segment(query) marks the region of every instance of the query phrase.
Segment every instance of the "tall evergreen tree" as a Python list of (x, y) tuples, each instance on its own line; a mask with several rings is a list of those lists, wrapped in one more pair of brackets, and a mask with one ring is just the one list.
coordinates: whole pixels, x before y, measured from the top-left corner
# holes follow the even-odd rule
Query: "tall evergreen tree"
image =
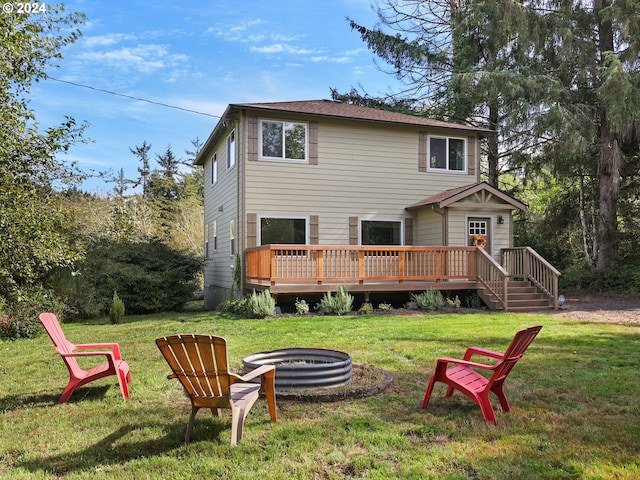
[[(618, 205), (621, 181), (620, 174), (628, 162), (637, 162), (640, 127), (640, 2), (632, 0), (596, 0), (587, 2), (575, 0), (549, 0), (543, 3), (546, 9), (545, 19), (548, 23), (547, 43), (541, 51), (540, 57), (547, 67), (552, 87), (547, 103), (547, 112), (542, 125), (556, 140), (549, 148), (551, 158), (568, 159), (583, 171), (589, 172), (595, 181), (597, 209), (595, 223), (596, 233), (593, 237), (596, 267), (601, 270), (607, 269), (618, 256), (619, 234)], [(562, 150), (574, 153), (573, 155), (562, 154)]]
[(131, 153), (137, 157), (142, 164), (137, 168), (140, 176), (135, 186), (142, 185), (142, 193), (143, 197), (146, 197), (149, 179), (151, 174), (149, 152), (151, 148), (151, 144), (148, 144), (145, 139), (142, 145), (130, 149)]
[(537, 139), (531, 135), (531, 122), (536, 96), (542, 89), (545, 78), (537, 73), (528, 55), (530, 43), (538, 34), (536, 17), (531, 9), (516, 0), (496, 0), (492, 2), (438, 0), (427, 2), (416, 0), (385, 0), (384, 6), (377, 12), (383, 26), (401, 33), (386, 33), (382, 27), (370, 29), (351, 21), (351, 25), (373, 51), (393, 68), (393, 73), (408, 86), (395, 96), (415, 98), (415, 107), (422, 114), (457, 122), (466, 122), (495, 130), (499, 136), (490, 137), (487, 142), (487, 175), (489, 183), (497, 187), (499, 172), (517, 165), (518, 156), (535, 148)]

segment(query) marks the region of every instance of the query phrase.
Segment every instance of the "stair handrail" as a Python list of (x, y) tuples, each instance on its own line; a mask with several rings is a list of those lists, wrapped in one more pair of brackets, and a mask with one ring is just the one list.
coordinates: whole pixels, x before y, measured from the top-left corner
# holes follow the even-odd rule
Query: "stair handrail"
[(504, 311), (508, 311), (508, 284), (510, 276), (509, 272), (499, 263), (482, 247), (477, 247), (477, 279), (482, 285), (486, 287), (492, 296), (502, 304)]
[(509, 272), (512, 277), (521, 277), (529, 281), (540, 290), (543, 295), (549, 298), (553, 305), (554, 310), (558, 308), (558, 282), (561, 272), (552, 265), (537, 252), (532, 248), (527, 246), (525, 247), (515, 247), (502, 249), (502, 266)]

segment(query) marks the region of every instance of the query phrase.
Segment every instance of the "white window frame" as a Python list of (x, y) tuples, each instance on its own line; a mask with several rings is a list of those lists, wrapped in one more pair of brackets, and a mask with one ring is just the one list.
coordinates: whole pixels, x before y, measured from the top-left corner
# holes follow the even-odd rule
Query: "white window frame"
[[(468, 171), (468, 139), (465, 137), (461, 137), (441, 135), (428, 135), (426, 148), (427, 152), (427, 170), (434, 172), (443, 172), (459, 174), (466, 174)], [(446, 140), (446, 150), (445, 154), (446, 158), (446, 168), (431, 167), (431, 139), (442, 139)], [(460, 170), (451, 170), (449, 167), (449, 152), (450, 140), (461, 140), (463, 143), (463, 147), (464, 169)]]
[[(386, 217), (368, 216), (358, 217), (358, 241), (360, 246), (363, 246), (362, 239), (363, 241), (362, 226), (362, 222), (370, 222), (374, 221), (379, 222), (385, 222), (400, 223), (400, 245), (397, 246), (405, 246), (405, 234), (404, 217)], [(369, 244), (364, 246), (370, 246)]]
[[(260, 120), (259, 125), (259, 159), (262, 161), (282, 162), (301, 163), (309, 163), (309, 126), (308, 122), (298, 121), (291, 121), (276, 119), (265, 118)], [(297, 124), (304, 125), (305, 129), (305, 154), (304, 159), (290, 159), (285, 157), (286, 151), (285, 138), (282, 139), (283, 151), (283, 157), (269, 157), (263, 156), (263, 123), (279, 123), (283, 124), (283, 137), (285, 134), (285, 130), (284, 125), (288, 123), (291, 124)]]
[(216, 152), (212, 158), (211, 183), (213, 185), (217, 184), (218, 178), (218, 163), (217, 154)]
[(231, 169), (235, 166), (236, 160), (236, 133), (235, 129), (230, 132), (227, 138), (227, 170)]
[(234, 257), (237, 251), (236, 238), (236, 222), (234, 218), (232, 221), (231, 219), (229, 225), (230, 255), (232, 257)]
[(305, 221), (305, 245), (309, 245), (310, 239), (310, 217), (302, 215), (293, 215), (271, 214), (259, 214), (257, 220), (257, 240), (257, 245), (262, 246), (262, 241), (261, 220), (267, 218), (280, 219), (303, 220)]
[(210, 252), (209, 249), (209, 224), (207, 223), (205, 224), (204, 239), (204, 255), (205, 259), (209, 259)]
[(217, 241), (218, 237), (217, 220), (214, 220), (212, 225), (213, 235), (213, 251), (216, 252), (217, 252)]

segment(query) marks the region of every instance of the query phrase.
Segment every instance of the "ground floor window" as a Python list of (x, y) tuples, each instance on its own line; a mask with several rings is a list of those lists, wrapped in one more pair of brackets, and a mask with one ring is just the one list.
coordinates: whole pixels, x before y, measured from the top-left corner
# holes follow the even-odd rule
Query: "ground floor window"
[(262, 217), (260, 220), (260, 245), (281, 244), (307, 244), (307, 222), (306, 218), (286, 218)]
[(402, 221), (361, 220), (361, 245), (402, 245), (402, 237), (401, 233), (402, 229)]

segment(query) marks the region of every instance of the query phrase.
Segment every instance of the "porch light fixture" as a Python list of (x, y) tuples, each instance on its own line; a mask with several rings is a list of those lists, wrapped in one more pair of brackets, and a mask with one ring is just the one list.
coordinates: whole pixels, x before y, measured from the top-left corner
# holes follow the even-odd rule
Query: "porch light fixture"
[(499, 215), (497, 218), (497, 223), (500, 224), (504, 224), (504, 219), (502, 215)]

